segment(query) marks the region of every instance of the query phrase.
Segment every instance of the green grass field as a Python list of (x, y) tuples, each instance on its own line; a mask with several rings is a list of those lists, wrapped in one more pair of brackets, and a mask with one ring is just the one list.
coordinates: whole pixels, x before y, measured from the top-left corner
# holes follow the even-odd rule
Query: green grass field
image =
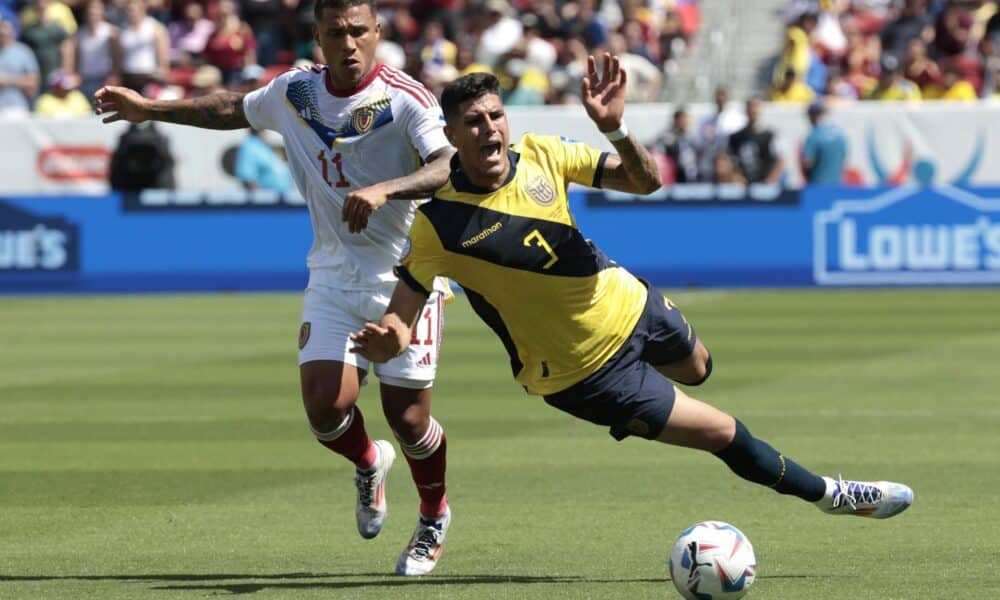
[[(666, 557), (677, 533), (705, 518), (729, 521), (747, 533), (758, 552), (759, 578), (749, 599), (867, 599), (998, 598), (1000, 458), (1000, 290), (939, 290), (935, 291), (847, 291), (691, 292), (672, 294), (714, 354), (715, 374), (695, 395), (739, 415), (756, 434), (818, 472), (856, 478), (890, 478), (912, 484), (917, 498), (910, 512), (888, 521), (826, 516), (802, 502), (741, 481), (712, 456), (637, 440), (616, 443), (603, 430), (560, 413), (522, 391), (512, 380), (500, 344), (460, 298), (449, 309), (434, 409), (449, 439), (449, 495), (455, 515), (444, 557), (433, 575), (411, 580), (390, 575), (415, 522), (416, 495), (402, 460), (389, 479), (390, 518), (378, 539), (364, 542), (354, 530), (352, 468), (311, 440), (299, 401), (295, 349), (300, 301), (299, 295), (244, 295), (0, 298), (0, 598), (352, 598), (679, 598), (667, 580)], [(373, 386), (367, 387), (361, 400), (372, 436), (388, 436)]]

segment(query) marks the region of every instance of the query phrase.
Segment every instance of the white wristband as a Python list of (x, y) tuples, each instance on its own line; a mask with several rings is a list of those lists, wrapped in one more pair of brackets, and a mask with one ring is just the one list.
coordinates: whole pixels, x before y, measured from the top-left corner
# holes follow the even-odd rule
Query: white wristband
[(603, 133), (610, 142), (615, 142), (627, 138), (629, 134), (629, 131), (624, 121), (622, 121), (621, 125), (615, 130)]

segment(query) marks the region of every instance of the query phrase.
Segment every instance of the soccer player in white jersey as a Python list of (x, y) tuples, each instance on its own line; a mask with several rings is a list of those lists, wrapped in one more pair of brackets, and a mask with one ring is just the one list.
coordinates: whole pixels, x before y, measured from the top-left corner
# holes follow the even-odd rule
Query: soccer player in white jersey
[[(369, 439), (357, 401), (370, 362), (350, 351), (350, 334), (382, 315), (397, 281), (391, 270), (400, 257), (417, 202), (445, 183), (453, 151), (443, 132), (443, 116), (435, 97), (422, 85), (401, 72), (373, 60), (380, 33), (374, 0), (318, 0), (315, 7), (315, 38), (329, 64), (286, 72), (263, 88), (247, 94), (222, 93), (191, 100), (153, 101), (125, 88), (105, 86), (95, 94), (98, 114), (106, 114), (104, 122), (157, 120), (214, 129), (265, 128), (281, 132), (295, 182), (308, 204), (315, 238), (307, 260), (310, 273), (299, 337), (299, 361), (303, 400), (311, 429), (320, 443), (356, 464), (357, 522), (361, 537), (372, 539), (380, 532), (386, 515), (385, 477), (396, 456), (390, 441)], [(420, 498), (418, 527), (396, 565), (398, 574), (419, 575), (434, 569), (451, 516), (445, 493), (445, 437), (442, 427), (430, 414), (431, 389), (439, 356), (445, 287), (440, 284), (425, 306), (409, 352), (383, 364), (372, 365), (380, 380), (383, 410), (409, 464)]]

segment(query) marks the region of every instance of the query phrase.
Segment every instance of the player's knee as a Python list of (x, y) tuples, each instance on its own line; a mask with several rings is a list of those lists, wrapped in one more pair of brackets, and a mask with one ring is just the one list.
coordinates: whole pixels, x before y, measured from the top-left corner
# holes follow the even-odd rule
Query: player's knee
[(356, 398), (343, 393), (336, 386), (332, 389), (321, 382), (315, 382), (311, 385), (303, 386), (303, 401), (308, 420), (313, 428), (318, 431), (331, 431), (339, 426), (347, 417), (356, 402)]
[(394, 414), (386, 413), (387, 420), (396, 437), (404, 443), (413, 444), (419, 441), (426, 432), (429, 426), (430, 421), (429, 414), (421, 411), (409, 410)]

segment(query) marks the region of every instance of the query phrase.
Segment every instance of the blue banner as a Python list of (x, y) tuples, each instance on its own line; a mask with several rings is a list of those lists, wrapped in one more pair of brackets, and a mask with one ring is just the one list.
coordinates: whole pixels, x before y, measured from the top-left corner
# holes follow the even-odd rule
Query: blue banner
[[(572, 189), (570, 205), (580, 229), (613, 259), (659, 287), (724, 286), (993, 285), (1000, 283), (1000, 188), (971, 188), (948, 186), (872, 188), (810, 188), (795, 192), (762, 189), (751, 191), (676, 190), (644, 197)], [(96, 196), (0, 197), (0, 293), (79, 292), (113, 292), (302, 289), (308, 280), (304, 260), (312, 239), (310, 220), (300, 199), (257, 195), (155, 194), (146, 197)]]

